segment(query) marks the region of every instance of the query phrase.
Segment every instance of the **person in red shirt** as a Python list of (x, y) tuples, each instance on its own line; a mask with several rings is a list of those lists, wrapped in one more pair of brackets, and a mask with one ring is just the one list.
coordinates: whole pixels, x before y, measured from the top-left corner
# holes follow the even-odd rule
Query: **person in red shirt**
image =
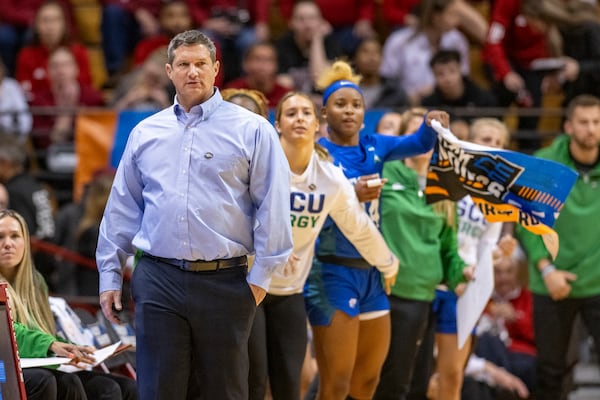
[[(2, 58), (7, 68), (9, 76), (14, 77), (16, 63), (17, 53), (26, 43), (32, 34), (31, 28), (34, 24), (35, 16), (38, 10), (48, 0), (3, 0), (0, 15), (0, 58)], [(68, 13), (68, 23), (72, 32), (75, 25), (72, 10), (71, 2), (67, 0), (59, 0), (60, 3)]]
[(33, 39), (31, 44), (22, 48), (18, 53), (17, 62), (16, 79), (21, 83), (30, 103), (34, 102), (37, 94), (50, 88), (47, 65), (50, 53), (59, 47), (68, 47), (75, 59), (79, 71), (78, 80), (83, 85), (91, 85), (92, 81), (89, 60), (86, 48), (81, 44), (71, 40), (70, 31), (67, 21), (67, 14), (61, 3), (54, 1), (47, 1), (37, 11), (33, 28)]
[(52, 107), (65, 108), (65, 112), (54, 115), (37, 114), (34, 118), (33, 124), (32, 139), (34, 147), (38, 149), (46, 149), (51, 143), (73, 143), (75, 114), (73, 108), (81, 106), (104, 106), (105, 102), (101, 93), (88, 84), (81, 83), (77, 78), (79, 74), (78, 67), (75, 56), (68, 47), (59, 47), (52, 52), (48, 59), (48, 75), (50, 86), (39, 91), (32, 102), (32, 107)]
[(268, 100), (269, 109), (275, 107), (279, 101), (292, 88), (281, 85), (277, 81), (277, 52), (273, 44), (265, 42), (252, 45), (248, 50), (244, 57), (242, 67), (245, 75), (226, 84), (226, 88), (249, 89), (257, 90), (263, 93)]

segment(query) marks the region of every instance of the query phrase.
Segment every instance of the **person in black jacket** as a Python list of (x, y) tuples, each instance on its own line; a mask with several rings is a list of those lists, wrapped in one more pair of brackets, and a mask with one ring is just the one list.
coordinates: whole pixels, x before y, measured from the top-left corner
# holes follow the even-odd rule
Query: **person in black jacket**
[(495, 97), (488, 91), (480, 87), (468, 77), (461, 74), (461, 63), (460, 52), (453, 50), (439, 50), (432, 58), (430, 63), (435, 79), (435, 85), (434, 92), (422, 100), (422, 105), (426, 107), (433, 107), (443, 109), (449, 112), (453, 119), (463, 118), (467, 121), (482, 115), (471, 113), (469, 115), (452, 115), (458, 113), (452, 112), (452, 108), (470, 108), (495, 107), (497, 104)]

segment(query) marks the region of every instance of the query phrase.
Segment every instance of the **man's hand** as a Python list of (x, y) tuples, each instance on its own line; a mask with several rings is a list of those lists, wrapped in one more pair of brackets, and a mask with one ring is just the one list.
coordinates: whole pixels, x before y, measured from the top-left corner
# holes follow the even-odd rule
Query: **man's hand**
[(428, 126), (431, 126), (431, 121), (435, 119), (435, 120), (439, 121), (444, 128), (449, 128), (450, 124), (450, 117), (448, 113), (444, 111), (436, 110), (432, 110), (427, 113), (425, 119)]
[(548, 273), (543, 279), (546, 286), (552, 299), (556, 301), (557, 300), (561, 300), (565, 298), (570, 294), (571, 288), (570, 282), (576, 281), (577, 276), (571, 272), (559, 270), (558, 269)]
[(257, 306), (263, 301), (266, 295), (266, 290), (256, 285), (252, 284), (249, 283), (250, 289), (251, 289), (254, 296), (255, 300)]
[(357, 197), (360, 202), (367, 202), (375, 200), (379, 198), (384, 184), (387, 182), (387, 179), (380, 179), (377, 183), (375, 180), (379, 179), (379, 174), (372, 174), (359, 177), (358, 180), (354, 186)]
[(120, 323), (122, 322), (119, 318), (115, 313), (114, 310), (118, 311), (118, 312), (122, 311), (121, 294), (122, 296), (121, 290), (108, 290), (110, 291), (105, 291), (100, 294), (100, 304), (102, 311), (104, 315), (110, 322), (115, 323)]

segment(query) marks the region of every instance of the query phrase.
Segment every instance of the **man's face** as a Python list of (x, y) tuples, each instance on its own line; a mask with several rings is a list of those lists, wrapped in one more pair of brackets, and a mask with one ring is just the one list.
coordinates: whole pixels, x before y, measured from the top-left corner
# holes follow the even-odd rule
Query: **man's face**
[(574, 109), (572, 117), (565, 122), (565, 132), (571, 136), (573, 144), (582, 150), (591, 150), (598, 147), (600, 143), (600, 106), (579, 106)]
[(434, 65), (432, 69), (435, 79), (436, 85), (446, 98), (453, 100), (459, 98), (463, 95), (464, 89), (463, 80), (460, 68), (460, 64), (452, 60), (451, 62)]
[(188, 111), (191, 107), (199, 104), (211, 97), (214, 91), (214, 82), (219, 69), (219, 62), (213, 62), (210, 56), (210, 53), (206, 46), (198, 44), (199, 45), (183, 45), (174, 50), (174, 56), (172, 64), (166, 64), (166, 71), (169, 78), (175, 86), (179, 103)]

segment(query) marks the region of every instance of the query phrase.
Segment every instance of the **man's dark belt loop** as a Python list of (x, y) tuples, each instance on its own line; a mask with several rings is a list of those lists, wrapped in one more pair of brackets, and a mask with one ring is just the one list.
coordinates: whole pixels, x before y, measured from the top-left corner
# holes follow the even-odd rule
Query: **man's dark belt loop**
[(144, 252), (143, 255), (153, 260), (172, 265), (186, 271), (195, 272), (201, 272), (216, 271), (229, 268), (243, 266), (247, 266), (247, 256), (243, 256), (226, 259), (221, 259), (209, 261), (198, 260), (194, 261), (176, 259), (159, 257)]

